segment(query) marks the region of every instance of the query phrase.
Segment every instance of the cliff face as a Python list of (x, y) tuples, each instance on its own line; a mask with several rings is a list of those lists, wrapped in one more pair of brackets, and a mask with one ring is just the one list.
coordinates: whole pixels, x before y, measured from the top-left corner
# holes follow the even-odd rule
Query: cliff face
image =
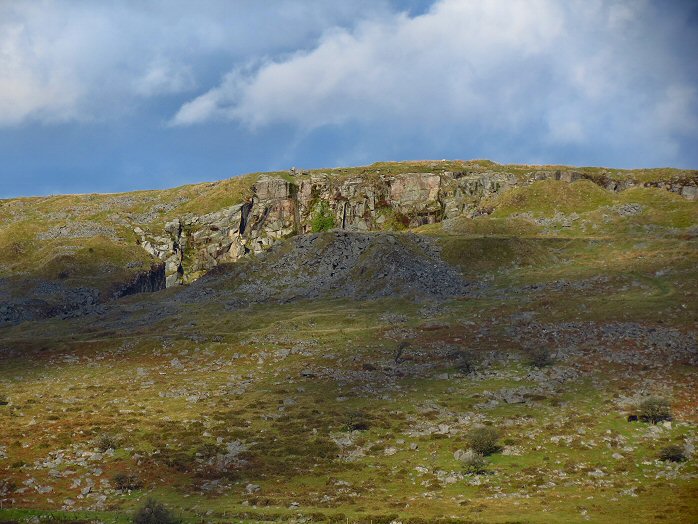
[(610, 191), (620, 191), (638, 185), (650, 185), (681, 194), (686, 199), (695, 200), (698, 195), (695, 181), (642, 183), (634, 180), (617, 181), (602, 175), (573, 171), (541, 170), (527, 173), (479, 172), (408, 173), (382, 176), (381, 171), (343, 178), (321, 173), (305, 174), (298, 176), (262, 175), (253, 186), (253, 196), (246, 202), (200, 216), (189, 214), (168, 222), (160, 233), (147, 232), (137, 226), (134, 230), (143, 249), (164, 262), (167, 287), (195, 280), (220, 263), (234, 261), (250, 253), (260, 253), (280, 239), (321, 229), (334, 228), (351, 231), (396, 230), (423, 225), (461, 216), (472, 217), (490, 211), (481, 207), (483, 200), (513, 187), (528, 185), (538, 180), (553, 179), (567, 182), (588, 179)]
[(161, 290), (166, 287), (165, 270), (164, 264), (156, 263), (151, 266), (150, 270), (137, 273), (131, 282), (128, 282), (114, 290), (112, 294), (112, 298), (118, 298), (135, 294), (153, 292)]
[[(125, 295), (148, 292), (197, 280), (217, 265), (264, 252), (284, 238), (297, 237), (272, 252), (284, 254), (288, 249), (306, 250), (308, 233), (333, 229), (344, 243), (343, 232), (353, 232), (351, 246), (375, 245), (366, 239), (376, 241), (381, 255), (389, 250), (377, 237), (364, 232), (405, 230), (427, 224), (437, 225), (420, 229), (422, 233), (480, 236), (596, 237), (614, 235), (694, 238), (698, 233), (698, 171), (666, 168), (629, 170), (589, 167), (503, 165), (484, 160), (442, 160), (438, 161), (383, 162), (362, 166), (300, 172), (252, 173), (231, 179), (170, 189), (119, 194), (65, 195), (0, 200), (0, 325), (55, 316), (65, 317), (103, 311), (108, 303)], [(342, 278), (335, 271), (347, 255), (340, 249), (321, 254), (332, 261), (329, 282)], [(299, 261), (314, 270), (328, 260), (312, 261)], [(283, 279), (282, 271), (267, 273), (268, 279)], [(482, 255), (488, 259), (498, 255), (495, 249)], [(414, 266), (411, 274), (421, 275), (420, 267)], [(376, 257), (373, 265), (389, 264)], [(409, 235), (379, 235), (403, 239)], [(280, 259), (280, 268), (289, 260)]]

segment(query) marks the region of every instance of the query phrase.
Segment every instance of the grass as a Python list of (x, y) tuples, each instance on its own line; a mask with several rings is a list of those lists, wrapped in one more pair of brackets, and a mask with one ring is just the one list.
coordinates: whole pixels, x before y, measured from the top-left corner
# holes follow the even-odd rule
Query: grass
[[(219, 296), (186, 302), (172, 289), (155, 294), (127, 297), (97, 316), (27, 322), (0, 330), (0, 454), (0, 486), (14, 484), (13, 493), (1, 493), (0, 521), (26, 521), (35, 516), (56, 520), (125, 522), (148, 497), (164, 503), (186, 522), (209, 522), (293, 520), (351, 522), (533, 522), (695, 522), (698, 469), (694, 458), (677, 464), (656, 459), (663, 448), (698, 439), (698, 390), (694, 362), (678, 347), (696, 333), (698, 245), (690, 232), (697, 222), (696, 204), (659, 189), (637, 188), (613, 195), (584, 180), (570, 184), (546, 180), (501, 196), (492, 215), (420, 227), (440, 245), (442, 256), (480, 286), (470, 297), (426, 303), (393, 298), (363, 302), (321, 300), (232, 308)], [(184, 211), (198, 213), (246, 199), (254, 177), (135, 195), (130, 203), (122, 194), (5, 201), (0, 204), (0, 264), (5, 276), (31, 270), (49, 279), (86, 282), (99, 270), (118, 276), (130, 262), (149, 263), (115, 221), (116, 236), (37, 242), (35, 237), (50, 225), (44, 214), (62, 212), (98, 223), (115, 213), (147, 214), (157, 198), (176, 207), (152, 214), (153, 225)], [(466, 476), (454, 453), (468, 448), (468, 432), (480, 423), (499, 429), (502, 452), (490, 455), (487, 474)], [(497, 171), (506, 167), (486, 161), (383, 164), (337, 171), (337, 176), (440, 170)], [(636, 410), (639, 390), (671, 399), (674, 418), (670, 427), (626, 420)], [(111, 481), (118, 473), (135, 474), (144, 486), (129, 493), (112, 490)], [(531, 349), (539, 347), (551, 349), (555, 362), (539, 370), (528, 364)], [(458, 373), (454, 347), (473, 355), (475, 371)], [(102, 434), (115, 438), (118, 448), (100, 453), (96, 443)], [(538, 220), (573, 214), (579, 217), (570, 227)], [(613, 209), (627, 204), (641, 205), (639, 213), (621, 216)], [(502, 395), (513, 389), (526, 401), (507, 403)], [(410, 341), (397, 363), (394, 349), (404, 340)], [(347, 429), (357, 416), (367, 423), (355, 432)], [(658, 178), (680, 176), (678, 171), (652, 172)], [(624, 337), (611, 330), (624, 325)], [(91, 479), (91, 493), (81, 493)]]
[(643, 169), (618, 169), (599, 167), (580, 167), (557, 165), (541, 165), (501, 164), (488, 160), (424, 160), (420, 161), (384, 162), (377, 162), (370, 165), (346, 168), (324, 168), (307, 170), (307, 176), (319, 173), (328, 173), (335, 177), (350, 177), (368, 175), (393, 175), (429, 172), (437, 173), (450, 172), (471, 174), (484, 173), (503, 173), (523, 176), (533, 172), (544, 171), (550, 172), (563, 171), (572, 171), (600, 180), (605, 178), (618, 181), (633, 180), (643, 183), (654, 183), (676, 181), (694, 180), (698, 172), (694, 170), (685, 170), (669, 168)]
[[(583, 380), (570, 382), (560, 393), (528, 405), (504, 404), (488, 409), (478, 408), (486, 391), (531, 385), (524, 354), (508, 341), (503, 324), (482, 320), (499, 318), (512, 304), (506, 299), (483, 298), (475, 301), (451, 302), (438, 320), (444, 327), (432, 331), (416, 305), (393, 300), (356, 304), (339, 301), (299, 303), (272, 308), (259, 306), (223, 314), (215, 303), (174, 313), (196, 323), (196, 327), (169, 318), (167, 331), (149, 324), (122, 334), (101, 335), (90, 329), (76, 329), (75, 322), (45, 322), (44, 332), (51, 345), (46, 350), (29, 325), (14, 327), (3, 335), (4, 344), (21, 344), (26, 354), (6, 361), (0, 387), (11, 399), (11, 409), (0, 411), (2, 442), (10, 443), (0, 471), (21, 485), (28, 476), (55, 487), (50, 497), (57, 511), (65, 498), (76, 496), (70, 480), (95, 466), (65, 466), (76, 473), (54, 480), (45, 468), (31, 466), (61, 449), (67, 459), (93, 447), (96, 436), (113, 430), (123, 443), (117, 453), (99, 460), (102, 477), (111, 478), (116, 472), (136, 470), (144, 482), (144, 489), (131, 495), (110, 495), (110, 518), (117, 520), (150, 495), (165, 502), (190, 521), (211, 510), (208, 519), (287, 519), (299, 514), (367, 521), (394, 514), (404, 518), (434, 519), (448, 515), (488, 522), (558, 522), (583, 521), (583, 511), (598, 522), (618, 522), (628, 510), (650, 522), (662, 515), (674, 522), (690, 522), (695, 484), (689, 479), (695, 463), (687, 462), (669, 487), (652, 479), (668, 467), (653, 463), (660, 443), (696, 433), (695, 419), (685, 415), (656, 443), (643, 437), (647, 424), (628, 424), (612, 402), (614, 394), (633, 385), (613, 383), (615, 371), (595, 366)], [(522, 449), (522, 455), (494, 455), (481, 485), (441, 480), (461, 468), (452, 453), (467, 446), (467, 430), (474, 422), (458, 421), (464, 414), (503, 428), (502, 443)], [(503, 360), (484, 369), (497, 372), (492, 377), (439, 379), (440, 372), (452, 373), (452, 364), (438, 348), (456, 339), (468, 340), (471, 351), (486, 355), (494, 349)], [(246, 463), (227, 471), (210, 470), (197, 456), (205, 443), (215, 449), (219, 438), (225, 443), (240, 440), (251, 446), (242, 454)], [(393, 365), (392, 323), (380, 318), (387, 311), (401, 311), (413, 336), (398, 375), (381, 371)], [(621, 435), (634, 450), (622, 469), (603, 439)], [(354, 435), (346, 432), (346, 420), (358, 410), (371, 416), (371, 427)], [(46, 495), (27, 491), (14, 503), (22, 507), (51, 507)], [(522, 294), (515, 305), (550, 315), (538, 298)], [(681, 291), (653, 313), (669, 321), (672, 305), (682, 301)], [(219, 494), (200, 491), (207, 481), (218, 479), (227, 487)], [(423, 433), (423, 428), (438, 428), (442, 423), (454, 428), (455, 434)], [(559, 321), (575, 319), (574, 308), (560, 308)], [(636, 313), (642, 302), (625, 299), (624, 309)], [(353, 441), (349, 448), (337, 445), (333, 439), (342, 436)], [(477, 339), (483, 322), (491, 329), (486, 340)], [(259, 493), (248, 494), (244, 487), (250, 483), (261, 485)], [(607, 307), (604, 320), (624, 318)], [(556, 435), (571, 436), (571, 443), (550, 441)], [(364, 450), (351, 461), (341, 458), (354, 450)], [(670, 369), (650, 370), (653, 381)], [(305, 378), (300, 371), (310, 367), (317, 376)], [(580, 355), (575, 365), (585, 367), (586, 357)], [(674, 496), (671, 503), (664, 497), (670, 488)], [(379, 371), (364, 371), (366, 362)], [(600, 469), (605, 477), (589, 476)], [(20, 460), (30, 465), (12, 468)], [(595, 383), (611, 380), (601, 389)], [(639, 496), (622, 495), (627, 489)], [(643, 380), (639, 370), (633, 380)], [(200, 342), (193, 335), (206, 334)]]
[(584, 180), (571, 183), (555, 180), (536, 181), (532, 185), (514, 189), (505, 193), (484, 205), (490, 205), (495, 208), (493, 216), (498, 218), (508, 216), (523, 209), (537, 216), (552, 216), (555, 212), (568, 213), (574, 212), (579, 213), (592, 210), (605, 205), (610, 205), (613, 200), (612, 194), (590, 181)]

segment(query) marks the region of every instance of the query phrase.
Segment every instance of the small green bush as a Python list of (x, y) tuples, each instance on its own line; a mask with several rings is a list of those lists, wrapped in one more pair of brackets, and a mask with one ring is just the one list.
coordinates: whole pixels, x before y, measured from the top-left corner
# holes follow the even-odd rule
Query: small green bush
[(369, 416), (365, 413), (361, 411), (356, 411), (349, 413), (348, 417), (347, 426), (347, 431), (365, 431), (371, 428), (371, 420)]
[(138, 475), (121, 472), (115, 475), (112, 479), (115, 489), (123, 491), (131, 491), (141, 489), (143, 485), (142, 481), (136, 476)]
[(16, 484), (13, 480), (7, 479), (2, 479), (0, 482), (0, 496), (8, 495), (14, 493), (17, 488)]
[(312, 231), (315, 232), (329, 231), (335, 227), (335, 219), (327, 202), (321, 200), (316, 206), (312, 217), (311, 224)]
[(463, 465), (464, 473), (471, 475), (477, 475), (487, 473), (487, 459), (481, 454), (472, 450), (468, 450), (463, 455), (460, 460)]
[(119, 446), (119, 441), (117, 437), (113, 435), (107, 434), (102, 434), (96, 439), (95, 444), (98, 449), (102, 452), (105, 452), (111, 449), (116, 450)]
[(134, 515), (133, 520), (133, 524), (179, 524), (180, 521), (161, 503), (149, 498), (146, 500), (145, 504), (138, 509)]
[(407, 229), (409, 226), (409, 217), (390, 208), (384, 208), (379, 211), (385, 218), (382, 229), (396, 231), (401, 231)]
[(472, 450), (484, 456), (488, 456), (501, 450), (501, 447), (498, 442), (500, 435), (497, 429), (487, 426), (476, 426), (469, 431), (467, 435), (467, 440)]
[(454, 361), (455, 368), (462, 373), (468, 374), (476, 370), (476, 358), (472, 351), (462, 350), (458, 350), (450, 353), (450, 359)]
[(370, 522), (374, 524), (389, 524), (393, 522), (399, 521), (399, 514), (367, 514), (365, 517), (366, 521)]
[(193, 464), (193, 458), (187, 453), (180, 451), (164, 449), (160, 448), (161, 459), (165, 465), (181, 473), (188, 473), (192, 470)]
[(218, 444), (208, 443), (204, 443), (197, 448), (195, 452), (196, 456), (200, 457), (205, 460), (208, 460), (224, 452), (224, 448)]
[(554, 360), (552, 355), (550, 351), (545, 348), (541, 347), (532, 350), (529, 352), (530, 364), (537, 368), (542, 368), (553, 364)]
[(688, 459), (687, 458), (684, 448), (680, 446), (674, 445), (670, 445), (661, 449), (659, 455), (659, 459), (664, 461), (677, 462), (682, 462)]
[(665, 420), (672, 420), (672, 415), (670, 402), (666, 399), (654, 396), (646, 399), (639, 404), (639, 417), (641, 421), (655, 424)]

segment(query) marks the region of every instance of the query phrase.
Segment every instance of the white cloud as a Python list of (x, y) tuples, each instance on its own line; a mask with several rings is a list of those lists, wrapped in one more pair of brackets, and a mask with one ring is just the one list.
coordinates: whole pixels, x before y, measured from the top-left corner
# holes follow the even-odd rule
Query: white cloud
[(666, 90), (656, 106), (653, 115), (656, 122), (662, 127), (670, 132), (690, 132), (698, 129), (698, 120), (695, 118), (698, 113), (698, 98), (695, 86), (681, 85), (670, 85)]
[[(348, 2), (277, 0), (272, 4), (255, 0), (112, 2), (31, 1), (0, 2), (0, 128), (34, 122), (109, 120), (179, 105), (179, 109), (156, 117), (180, 128), (215, 121), (230, 121), (252, 130), (263, 130), (280, 124), (297, 131), (298, 143), (319, 128), (367, 129), (390, 145), (409, 134), (411, 143), (429, 143), (433, 150), (455, 150), (465, 140), (477, 147), (477, 155), (490, 150), (484, 140), (495, 140), (539, 157), (554, 147), (647, 152), (649, 144), (661, 144), (663, 151), (677, 151), (677, 141), (696, 134), (698, 62), (690, 51), (698, 43), (683, 6), (668, 9), (647, 0), (436, 0), (425, 13), (413, 17), (399, 11), (391, 0), (359, 0)], [(362, 149), (359, 140), (344, 147)]]
[(272, 5), (249, 0), (230, 2), (224, 0), (123, 2), (82, 2), (37, 0), (32, 1), (0, 2), (0, 127), (32, 121), (46, 122), (119, 118), (136, 108), (148, 98), (187, 92), (198, 85), (198, 76), (214, 74), (219, 78), (221, 65), (248, 60), (250, 56), (277, 53), (313, 42), (328, 26), (353, 23), (364, 16), (381, 16), (387, 10), (383, 1), (332, 2), (308, 3), (301, 0), (279, 0)]
[(636, 0), (632, 3), (626, 2), (611, 4), (608, 10), (607, 20), (609, 29), (616, 31), (626, 30), (630, 25), (636, 22), (641, 12), (647, 8), (647, 4), (646, 0)]
[(525, 132), (538, 138), (538, 144), (582, 144), (598, 141), (618, 142), (618, 136), (640, 136), (633, 128), (642, 122), (644, 140), (669, 140), (672, 132), (686, 132), (696, 116), (695, 90), (685, 88), (685, 59), (676, 56), (671, 37), (676, 19), (658, 20), (649, 2), (558, 0), (440, 0), (425, 14), (412, 18), (401, 14), (363, 22), (351, 30), (329, 29), (315, 48), (259, 64), (254, 70), (233, 70), (216, 86), (182, 105), (171, 122), (176, 125), (190, 125), (218, 119), (237, 121), (253, 129), (280, 123), (292, 125), (307, 131), (325, 126), (351, 123), (386, 127), (424, 127), (426, 134), (439, 125), (454, 135), (475, 129), (512, 136)]
[[(555, 4), (538, 0), (503, 2), (483, 2), (442, 1), (426, 14), (412, 19), (400, 13), (391, 19), (365, 22), (353, 31), (333, 30), (328, 32), (317, 47), (309, 52), (298, 53), (282, 61), (265, 63), (252, 73), (236, 71), (230, 73), (219, 86), (184, 105), (174, 119), (175, 124), (189, 124), (213, 118), (235, 119), (254, 127), (276, 122), (289, 122), (306, 128), (357, 120), (381, 119), (387, 116), (436, 120), (459, 115), (489, 113), (493, 94), (505, 99), (512, 95), (513, 82), (518, 82), (521, 90), (530, 82), (530, 72), (521, 71), (520, 64), (549, 49), (562, 30), (563, 19)], [(505, 78), (507, 67), (525, 74), (523, 79)]]
[(50, 52), (45, 46), (37, 45), (28, 38), (26, 27), (19, 23), (5, 23), (0, 25), (0, 123), (13, 124), (20, 123), (28, 114), (43, 114), (47, 118), (53, 120), (63, 120), (71, 117), (74, 106), (81, 94), (80, 86), (76, 84), (62, 67), (56, 67), (48, 72), (40, 66)]
[(140, 77), (135, 80), (133, 86), (135, 91), (144, 96), (155, 96), (163, 94), (171, 94), (189, 91), (196, 87), (196, 81), (191, 67), (183, 64), (173, 64), (166, 61), (158, 60), (152, 63)]
[(203, 122), (211, 119), (220, 112), (218, 106), (222, 100), (218, 95), (217, 90), (212, 90), (183, 105), (178, 112), (172, 124), (190, 124)]

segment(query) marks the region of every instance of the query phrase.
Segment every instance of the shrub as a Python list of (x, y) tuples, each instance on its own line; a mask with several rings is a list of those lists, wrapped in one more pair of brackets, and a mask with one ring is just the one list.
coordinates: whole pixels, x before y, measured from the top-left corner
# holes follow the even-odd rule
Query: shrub
[(335, 227), (335, 219), (327, 202), (321, 200), (316, 206), (312, 217), (311, 224), (312, 231), (315, 232), (329, 231)]
[(102, 452), (105, 452), (111, 449), (118, 449), (119, 443), (117, 437), (113, 435), (107, 434), (102, 434), (96, 439), (95, 444), (98, 449)]
[(180, 451), (161, 449), (161, 459), (165, 465), (179, 472), (188, 473), (192, 470), (192, 457), (188, 454)]
[(400, 363), (405, 350), (406, 349), (410, 346), (410, 342), (406, 341), (401, 341), (396, 348), (394, 355), (394, 361), (397, 366)]
[(682, 462), (688, 459), (687, 458), (684, 448), (680, 446), (674, 445), (670, 445), (661, 449), (659, 455), (659, 459), (664, 461), (677, 462)]
[(381, 213), (385, 218), (383, 229), (391, 230), (396, 231), (401, 231), (407, 229), (409, 225), (410, 219), (405, 215), (401, 213), (397, 212), (392, 209), (388, 208), (381, 209)]
[(223, 447), (217, 444), (209, 443), (205, 443), (196, 448), (195, 454), (205, 460), (208, 460), (215, 457), (220, 454), (223, 454), (225, 450)]
[(370, 522), (374, 524), (389, 524), (393, 522), (399, 522), (399, 514), (367, 514), (365, 517), (366, 521)]
[(458, 350), (451, 353), (450, 357), (454, 362), (455, 367), (462, 373), (467, 374), (475, 371), (476, 367), (476, 360), (475, 355), (470, 351), (462, 350)]
[(494, 428), (486, 426), (476, 426), (469, 431), (467, 435), (467, 439), (472, 450), (484, 456), (490, 455), (501, 450), (501, 447), (498, 442), (500, 436), (499, 431)]
[(9, 251), (11, 255), (16, 256), (21, 256), (25, 254), (27, 250), (27, 246), (20, 242), (12, 242), (9, 247)]
[(137, 475), (120, 472), (115, 475), (112, 479), (115, 489), (123, 491), (129, 491), (141, 489), (143, 484)]
[(467, 450), (462, 456), (460, 460), (463, 465), (464, 471), (465, 474), (476, 475), (487, 473), (487, 461), (482, 454), (472, 450)]
[(540, 368), (548, 366), (553, 364), (554, 360), (551, 352), (547, 349), (542, 347), (531, 350), (529, 355), (530, 359), (530, 364), (535, 367)]
[(363, 412), (360, 411), (350, 412), (348, 417), (347, 428), (350, 431), (365, 431), (369, 429), (371, 425), (371, 422), (369, 416)]
[(152, 499), (147, 499), (143, 506), (138, 509), (134, 515), (133, 520), (134, 524), (177, 524), (180, 522), (174, 516), (163, 504)]
[(2, 479), (0, 482), (0, 496), (8, 495), (12, 493), (17, 489), (17, 485), (13, 480), (7, 479)]
[(654, 424), (666, 420), (672, 420), (671, 406), (669, 401), (660, 397), (649, 397), (640, 403), (639, 408), (639, 417), (642, 422), (650, 422)]

